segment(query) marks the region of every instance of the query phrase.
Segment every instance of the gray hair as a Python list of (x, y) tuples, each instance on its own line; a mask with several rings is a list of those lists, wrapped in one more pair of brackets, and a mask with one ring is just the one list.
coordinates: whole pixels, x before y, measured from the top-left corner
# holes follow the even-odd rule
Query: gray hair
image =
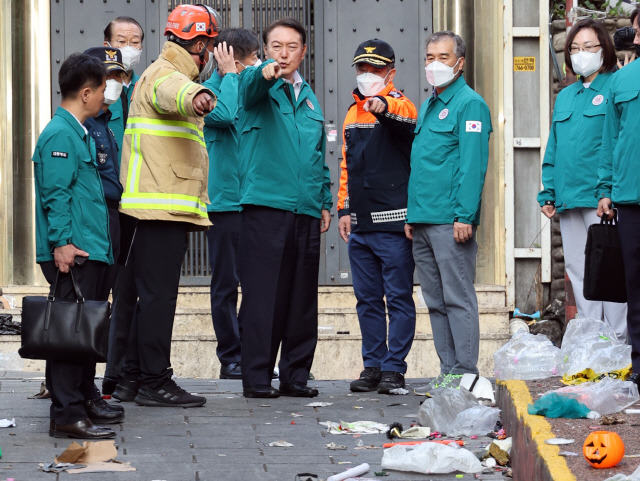
[(434, 33), (427, 41), (425, 45), (425, 51), (430, 44), (439, 42), (446, 38), (452, 39), (454, 43), (454, 52), (457, 58), (465, 57), (466, 51), (466, 46), (464, 40), (458, 35), (451, 31), (446, 30)]

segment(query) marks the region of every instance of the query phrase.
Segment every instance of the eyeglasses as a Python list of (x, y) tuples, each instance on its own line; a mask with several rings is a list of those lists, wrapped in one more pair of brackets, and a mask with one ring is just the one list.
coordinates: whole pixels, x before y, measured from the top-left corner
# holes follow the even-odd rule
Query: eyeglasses
[(571, 54), (575, 54), (581, 51), (590, 52), (590, 53), (594, 53), (598, 51), (601, 45), (600, 44), (590, 45), (592, 44), (588, 44), (581, 46), (575, 45), (571, 45), (569, 51)]
[(135, 38), (130, 40), (121, 39), (117, 39), (112, 43), (112, 47), (121, 48), (125, 48), (123, 47), (129, 46), (133, 47), (139, 50), (142, 48), (142, 42), (139, 38)]

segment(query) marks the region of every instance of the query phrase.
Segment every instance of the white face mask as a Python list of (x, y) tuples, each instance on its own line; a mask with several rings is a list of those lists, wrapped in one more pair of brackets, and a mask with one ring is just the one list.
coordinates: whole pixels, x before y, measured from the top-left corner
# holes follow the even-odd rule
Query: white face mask
[(126, 71), (128, 72), (132, 70), (139, 64), (141, 57), (142, 51), (128, 45), (120, 49), (122, 55), (123, 63)]
[(255, 67), (257, 67), (261, 65), (262, 63), (261, 59), (259, 57), (253, 65)]
[(120, 97), (123, 87), (122, 82), (115, 79), (106, 80), (106, 86), (104, 94), (104, 103), (110, 105), (116, 102)]
[(211, 74), (214, 69), (215, 63), (214, 55), (210, 50), (209, 53), (209, 59), (208, 59), (199, 75), (199, 79), (201, 83), (205, 81), (209, 78)]
[(356, 76), (356, 80), (358, 88), (361, 94), (366, 97), (370, 97), (375, 95), (385, 88), (386, 84), (386, 74), (384, 78), (383, 78), (371, 72), (367, 72)]
[(594, 52), (581, 51), (571, 55), (571, 61), (573, 69), (575, 73), (584, 77), (587, 77), (599, 70), (603, 63), (602, 49), (598, 50), (600, 51)]
[(434, 61), (425, 67), (426, 76), (428, 83), (435, 87), (442, 87), (446, 86), (452, 82), (455, 76), (454, 69), (458, 65), (460, 58), (452, 68), (451, 67), (439, 61)]

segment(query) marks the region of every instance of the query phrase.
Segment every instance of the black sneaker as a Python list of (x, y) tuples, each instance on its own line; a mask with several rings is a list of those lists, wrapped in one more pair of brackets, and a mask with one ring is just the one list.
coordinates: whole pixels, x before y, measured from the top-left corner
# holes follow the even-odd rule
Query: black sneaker
[(397, 372), (389, 371), (385, 371), (381, 373), (381, 379), (378, 385), (378, 393), (383, 394), (389, 394), (390, 390), (401, 388), (405, 388), (405, 380), (403, 374)]
[(121, 380), (117, 385), (114, 392), (112, 393), (112, 397), (122, 402), (132, 402), (136, 396), (138, 392), (139, 386), (139, 382), (134, 380)]
[(193, 395), (181, 388), (171, 379), (163, 384), (159, 389), (153, 389), (145, 387), (140, 387), (134, 401), (138, 404), (145, 406), (172, 407), (196, 407), (204, 405), (206, 401), (206, 397)]
[(368, 392), (376, 390), (381, 380), (381, 373), (380, 368), (372, 367), (366, 367), (360, 374), (360, 378), (350, 383), (350, 390), (353, 392)]

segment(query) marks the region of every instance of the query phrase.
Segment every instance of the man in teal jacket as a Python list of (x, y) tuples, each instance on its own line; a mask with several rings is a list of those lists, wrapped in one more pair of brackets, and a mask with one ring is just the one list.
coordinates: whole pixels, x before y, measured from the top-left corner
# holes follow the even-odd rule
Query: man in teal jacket
[(597, 214), (613, 217), (613, 206), (618, 210), (618, 227), (621, 251), (624, 262), (625, 282), (627, 293), (627, 329), (632, 350), (631, 357), (633, 373), (629, 379), (640, 385), (640, 144), (637, 139), (640, 128), (640, 62), (634, 61), (616, 73), (612, 81), (605, 119), (603, 140), (600, 151), (600, 160), (596, 193), (599, 200)]
[(448, 30), (432, 34), (426, 45), (426, 78), (435, 90), (434, 95), (422, 105), (417, 122), (411, 157), (411, 171), (408, 190), (407, 237), (413, 240), (413, 253), (425, 301), (428, 306), (436, 350), (440, 359), (441, 374), (425, 388), (427, 392), (438, 387), (458, 387), (463, 373), (476, 373), (479, 348), (479, 316), (474, 282), (477, 247), (475, 233), (480, 217), (481, 197), (488, 160), (488, 141), (492, 129), (489, 109), (484, 100), (467, 85), (462, 74), (465, 62), (465, 44), (461, 37)]
[(239, 277), (238, 272), (238, 247), (240, 235), (240, 160), (238, 152), (236, 121), (239, 114), (238, 103), (238, 74), (258, 61), (259, 40), (255, 33), (246, 29), (230, 28), (222, 31), (216, 39), (216, 50), (221, 60), (211, 78), (202, 84), (211, 90), (219, 98), (216, 107), (205, 119), (204, 134), (209, 156), (208, 191), (210, 202), (207, 208), (209, 218), (213, 224), (207, 232), (209, 260), (211, 268), (211, 287), (210, 296), (212, 321), (217, 340), (216, 353), (221, 364), (220, 379), (241, 379), (241, 349), (237, 311)]
[[(241, 227), (239, 272), (242, 289), (240, 316), (242, 352), (242, 376), (245, 397), (276, 397), (280, 395), (306, 397), (316, 396), (319, 391), (306, 386), (317, 342), (317, 296), (320, 241), (320, 233), (329, 229), (331, 201), (329, 170), (325, 163), (325, 137), (322, 113), (317, 99), (309, 86), (297, 72), (306, 51), (306, 31), (295, 19), (284, 19), (272, 23), (263, 33), (265, 54), (270, 60), (258, 68), (246, 69), (240, 78), (241, 105), (244, 111), (237, 129), (240, 133), (240, 157), (246, 165), (241, 183)], [(280, 390), (271, 387), (271, 377), (280, 346)]]
[[(86, 299), (106, 300), (110, 291), (105, 281), (107, 268), (113, 261), (108, 225), (108, 214), (101, 182), (97, 168), (95, 143), (82, 124), (87, 118), (96, 116), (103, 107), (106, 71), (101, 61), (94, 57), (75, 53), (63, 62), (58, 75), (62, 101), (54, 116), (39, 136), (32, 159), (34, 164), (36, 214), (36, 259), (51, 287), (50, 294), (66, 300), (75, 300), (74, 287), (69, 273), (72, 268), (75, 282)], [(96, 362), (79, 358), (75, 361), (46, 361), (46, 381), (52, 402), (50, 411), (51, 423), (49, 432), (50, 436), (95, 439), (115, 437), (115, 431), (92, 424), (108, 420), (92, 418), (91, 405), (101, 398), (94, 385)], [(52, 292), (57, 279), (58, 293)]]

